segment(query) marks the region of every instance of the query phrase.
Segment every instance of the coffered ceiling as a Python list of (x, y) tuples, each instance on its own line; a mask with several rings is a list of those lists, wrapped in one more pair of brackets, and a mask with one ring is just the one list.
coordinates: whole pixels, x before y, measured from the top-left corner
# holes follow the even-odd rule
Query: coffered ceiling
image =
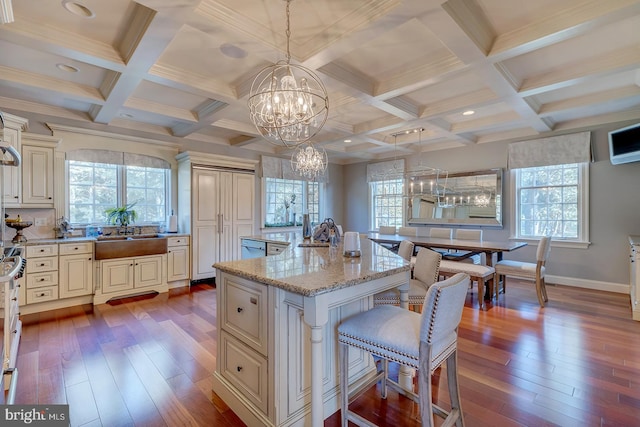
[[(502, 140), (512, 140), (587, 129), (614, 122), (640, 120), (640, 0), (448, 0), (295, 0), (291, 6), (291, 51), (293, 60), (316, 71), (328, 89), (330, 109), (327, 124), (313, 141), (325, 147), (332, 162), (345, 163)], [(14, 23), (0, 25), (0, 109), (34, 115), (44, 121), (78, 127), (95, 128), (170, 141), (187, 140), (281, 154), (288, 152), (262, 140), (248, 118), (247, 97), (254, 75), (262, 68), (285, 56), (286, 3), (282, 0), (64, 0), (13, 0)], [(390, 136), (419, 126), (425, 129), (420, 140), (417, 134)]]

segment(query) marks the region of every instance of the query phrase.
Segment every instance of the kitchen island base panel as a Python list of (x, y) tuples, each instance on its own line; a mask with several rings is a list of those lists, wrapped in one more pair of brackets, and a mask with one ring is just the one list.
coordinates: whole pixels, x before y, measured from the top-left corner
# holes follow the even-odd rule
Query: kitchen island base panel
[[(225, 325), (225, 310), (232, 310), (237, 313), (238, 307), (225, 307), (223, 301), (232, 301), (224, 295), (231, 289), (236, 295), (238, 286), (246, 282), (249, 290), (261, 286), (267, 289), (267, 309), (260, 321), (268, 325), (267, 345), (263, 347), (250, 340), (246, 344), (248, 357), (256, 359), (256, 350), (266, 358), (268, 368), (266, 398), (268, 404), (264, 407), (264, 396), (258, 396), (253, 388), (245, 389), (234, 376), (234, 371), (241, 372), (244, 367), (222, 366), (226, 350), (222, 346), (218, 346), (218, 362), (213, 378), (213, 390), (248, 426), (305, 426), (323, 424), (325, 418), (339, 410), (339, 381), (336, 327), (344, 319), (373, 308), (373, 294), (389, 288), (401, 287), (408, 282), (408, 270), (357, 285), (310, 297), (306, 297), (275, 287), (262, 284), (220, 271), (218, 308), (219, 329), (223, 335), (226, 329), (233, 335), (238, 332)], [(355, 348), (350, 350), (350, 384), (358, 384), (376, 374), (376, 367), (372, 357), (366, 352)], [(245, 305), (242, 312), (253, 316), (245, 310), (259, 309), (261, 305), (258, 300)]]

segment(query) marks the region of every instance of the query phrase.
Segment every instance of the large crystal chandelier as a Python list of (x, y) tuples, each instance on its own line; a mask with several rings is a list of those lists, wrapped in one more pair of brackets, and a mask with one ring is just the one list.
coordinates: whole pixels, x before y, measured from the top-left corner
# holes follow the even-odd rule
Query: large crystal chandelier
[(291, 165), (292, 169), (308, 179), (314, 180), (325, 173), (328, 164), (326, 151), (324, 149), (318, 150), (309, 143), (304, 146), (298, 146), (292, 155), (291, 160)]
[(328, 99), (326, 89), (316, 74), (304, 66), (291, 64), (290, 43), (290, 4), (292, 0), (285, 0), (287, 22), (286, 35), (287, 39), (286, 50), (286, 60), (278, 62), (261, 70), (254, 79), (250, 92), (248, 102), (250, 113), (250, 118), (261, 135), (270, 142), (277, 144), (283, 144), (288, 147), (294, 147), (308, 140), (317, 134), (326, 122), (328, 111)]

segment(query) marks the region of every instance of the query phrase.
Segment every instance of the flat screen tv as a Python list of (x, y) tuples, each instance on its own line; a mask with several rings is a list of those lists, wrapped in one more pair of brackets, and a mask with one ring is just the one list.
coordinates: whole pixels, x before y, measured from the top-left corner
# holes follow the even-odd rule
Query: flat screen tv
[(608, 138), (609, 142), (610, 161), (614, 165), (638, 161), (640, 161), (640, 123), (609, 132)]

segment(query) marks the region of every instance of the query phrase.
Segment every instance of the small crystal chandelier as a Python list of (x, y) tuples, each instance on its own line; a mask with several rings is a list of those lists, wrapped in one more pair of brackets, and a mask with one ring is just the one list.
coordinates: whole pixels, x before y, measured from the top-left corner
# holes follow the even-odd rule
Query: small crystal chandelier
[(328, 114), (328, 97), (325, 87), (316, 74), (304, 66), (291, 64), (290, 43), (290, 4), (292, 0), (286, 0), (286, 11), (287, 22), (286, 35), (287, 39), (286, 50), (286, 60), (278, 62), (261, 70), (254, 79), (250, 92), (248, 102), (250, 113), (250, 118), (261, 135), (268, 141), (279, 145), (283, 144), (288, 148), (297, 146), (315, 136), (325, 124)]
[(309, 143), (304, 146), (298, 146), (292, 155), (291, 160), (291, 165), (292, 169), (304, 177), (313, 180), (322, 175), (323, 175), (327, 168), (328, 164), (326, 151), (322, 147), (320, 152)]

